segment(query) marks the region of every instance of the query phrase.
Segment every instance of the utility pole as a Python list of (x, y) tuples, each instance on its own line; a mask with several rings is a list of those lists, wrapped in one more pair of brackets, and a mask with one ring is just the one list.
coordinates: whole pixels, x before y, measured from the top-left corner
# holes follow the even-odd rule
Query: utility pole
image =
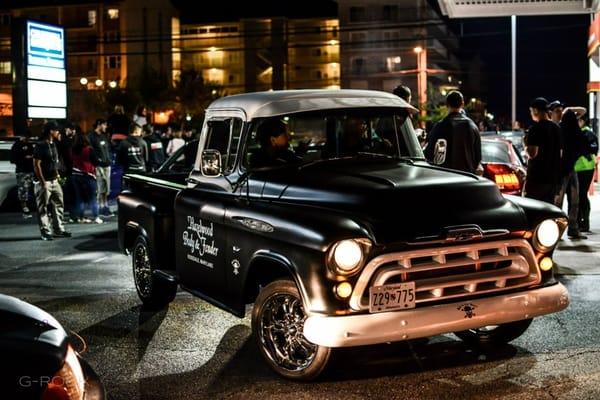
[(417, 56), (417, 78), (418, 98), (418, 102), (420, 111), (420, 115), (423, 120), (426, 116), (427, 98), (427, 51), (426, 47), (417, 46), (413, 49)]
[(511, 114), (513, 129), (516, 121), (516, 43), (517, 23), (516, 15), (511, 15), (511, 51), (512, 73), (511, 91), (512, 95)]

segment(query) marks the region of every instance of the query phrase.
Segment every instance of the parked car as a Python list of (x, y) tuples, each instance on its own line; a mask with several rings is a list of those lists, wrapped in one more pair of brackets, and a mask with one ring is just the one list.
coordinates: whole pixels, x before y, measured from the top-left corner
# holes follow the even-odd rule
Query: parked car
[(484, 172), (483, 176), (491, 180), (497, 184), (501, 192), (506, 194), (521, 195), (526, 177), (526, 171), (514, 145), (508, 140), (502, 139), (498, 137), (494, 138), (490, 137), (483, 137), (481, 141), (482, 155), (482, 164), (484, 168)]
[[(568, 222), (562, 210), (549, 204), (516, 196), (503, 196), (496, 185), (486, 178), (431, 165), (425, 160), (408, 114), (417, 111), (399, 97), (383, 92), (352, 90), (302, 90), (243, 94), (217, 99), (207, 109), (196, 161), (186, 180), (178, 181), (159, 175), (126, 174), (123, 179), (125, 188), (118, 199), (118, 233), (120, 249), (131, 256), (134, 281), (139, 298), (147, 306), (162, 307), (174, 299), (178, 286), (239, 317), (244, 317), (247, 304), (253, 303), (251, 326), (256, 343), (267, 365), (286, 378), (305, 380), (316, 378), (326, 367), (334, 348), (392, 342), (452, 332), (467, 342), (478, 345), (507, 343), (524, 333), (534, 317), (560, 311), (570, 304), (567, 289), (553, 277), (553, 250)], [(265, 154), (261, 144), (285, 144), (281, 123), (286, 123), (290, 140), (285, 159), (270, 165), (256, 164), (257, 154)], [(275, 139), (265, 128), (278, 126)]]
[(7, 198), (14, 198), (16, 202), (16, 192), (17, 188), (15, 168), (15, 164), (10, 163), (11, 148), (14, 142), (13, 140), (0, 140), (0, 206), (4, 205)]
[(37, 307), (13, 297), (0, 294), (0, 352), (2, 356), (0, 367), (3, 385), (0, 389), (0, 397), (5, 399), (78, 400), (101, 400), (105, 398), (104, 387), (93, 370), (77, 352), (64, 329), (54, 317)]
[(525, 132), (520, 130), (514, 131), (486, 131), (481, 133), (481, 137), (499, 137), (510, 141), (515, 147), (518, 156), (523, 164), (527, 164), (528, 156), (525, 147), (524, 139), (525, 137)]

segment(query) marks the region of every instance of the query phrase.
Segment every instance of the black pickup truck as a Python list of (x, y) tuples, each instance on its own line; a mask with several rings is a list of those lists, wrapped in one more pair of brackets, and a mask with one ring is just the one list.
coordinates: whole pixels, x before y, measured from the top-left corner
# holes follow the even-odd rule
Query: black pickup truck
[[(502, 195), (495, 184), (485, 178), (432, 166), (425, 161), (409, 116), (416, 110), (396, 96), (380, 92), (348, 90), (324, 91), (309, 90), (244, 94), (218, 99), (208, 108), (192, 171), (165, 169), (150, 176), (127, 174), (123, 180), (125, 189), (119, 197), (119, 242), (122, 250), (131, 255), (135, 285), (143, 304), (161, 307), (173, 300), (178, 286), (242, 318), (247, 304), (252, 304), (252, 327), (256, 342), (267, 363), (278, 373), (291, 379), (313, 379), (323, 371), (334, 348), (404, 340), (452, 332), (464, 340), (479, 345), (509, 342), (523, 333), (535, 317), (559, 311), (569, 306), (569, 297), (566, 288), (554, 279), (552, 253), (568, 222), (563, 212), (552, 205), (524, 198)], [(285, 157), (263, 162), (267, 146), (276, 142), (288, 146)], [(286, 137), (270, 135), (269, 128), (286, 126)]]

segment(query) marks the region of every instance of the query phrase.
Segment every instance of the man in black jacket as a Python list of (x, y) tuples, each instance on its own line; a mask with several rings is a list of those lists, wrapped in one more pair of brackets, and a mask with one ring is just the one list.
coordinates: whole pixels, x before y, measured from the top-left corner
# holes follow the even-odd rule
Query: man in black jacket
[(428, 137), (428, 143), (425, 151), (425, 155), (428, 160), (434, 164), (447, 168), (464, 171), (481, 175), (482, 171), (481, 164), (481, 142), (479, 130), (473, 121), (465, 115), (463, 108), (464, 104), (464, 99), (461, 93), (457, 91), (451, 91), (446, 98), (446, 102), (449, 113), (445, 118), (434, 127)]
[(111, 144), (107, 134), (107, 122), (103, 119), (97, 119), (94, 124), (94, 130), (88, 136), (90, 144), (99, 163), (96, 167), (97, 195), (100, 214), (104, 216), (113, 216), (108, 206), (108, 198), (110, 191), (111, 163), (111, 153), (110, 148)]
[(155, 171), (164, 163), (165, 159), (165, 153), (161, 139), (159, 133), (155, 131), (150, 124), (146, 124), (143, 129), (144, 133), (144, 141), (146, 142), (148, 150), (148, 163), (147, 163), (149, 171)]
[(33, 188), (33, 180), (34, 172), (33, 159), (34, 143), (29, 137), (24, 137), (14, 143), (11, 149), (10, 162), (16, 165), (16, 173), (18, 192), (18, 198), (20, 202), (24, 218), (31, 218), (32, 215), (28, 206), (28, 200)]
[(124, 173), (139, 172), (145, 172), (148, 152), (146, 142), (141, 138), (142, 128), (136, 124), (132, 124), (129, 136), (119, 144), (119, 147), (117, 151), (117, 160), (123, 167)]

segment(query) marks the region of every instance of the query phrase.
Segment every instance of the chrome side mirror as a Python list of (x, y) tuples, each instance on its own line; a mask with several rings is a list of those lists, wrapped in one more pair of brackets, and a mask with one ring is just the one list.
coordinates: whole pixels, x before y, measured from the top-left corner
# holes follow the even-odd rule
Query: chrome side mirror
[(203, 176), (208, 177), (219, 177), (222, 173), (222, 160), (220, 152), (217, 150), (211, 149), (203, 150), (201, 157), (201, 172)]

